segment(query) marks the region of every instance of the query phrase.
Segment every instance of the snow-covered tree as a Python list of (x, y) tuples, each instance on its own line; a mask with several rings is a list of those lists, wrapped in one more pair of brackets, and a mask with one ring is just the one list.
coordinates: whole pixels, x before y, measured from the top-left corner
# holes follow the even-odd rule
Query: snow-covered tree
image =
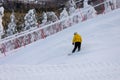
[(116, 9), (116, 0), (105, 0), (106, 2), (105, 4), (104, 2), (105, 8), (105, 12), (108, 12), (114, 9)]
[(117, 0), (113, 0), (113, 5), (115, 10), (117, 6)]
[[(53, 11), (49, 11), (51, 12), (46, 12), (47, 16), (47, 23), (45, 24), (50, 24), (54, 22), (58, 21), (58, 17), (56, 15)], [(47, 36), (51, 34), (55, 33), (56, 29), (55, 31), (55, 27), (47, 27), (45, 30), (46, 34), (44, 35)]]
[(116, 6), (116, 8), (120, 8), (120, 0), (115, 0), (115, 2), (114, 2)]
[(84, 0), (83, 5), (84, 9), (85, 8), (89, 6), (88, 1), (89, 0)]
[(47, 22), (47, 16), (46, 12), (43, 12), (42, 19), (43, 17), (42, 22), (41, 26), (42, 24), (42, 26), (46, 24)]
[(69, 16), (67, 11), (65, 7), (62, 12), (60, 14), (60, 19), (61, 19), (65, 18)]
[(58, 20), (58, 18), (54, 12), (52, 10), (51, 12), (47, 12), (48, 19), (48, 23), (50, 20), (50, 22), (54, 22)]
[(76, 8), (76, 4), (75, 4), (74, 0), (69, 0), (68, 3), (67, 8), (68, 6), (69, 14), (71, 15), (75, 12)]
[(87, 18), (88, 19), (96, 16), (97, 15), (97, 11), (95, 10), (93, 6), (88, 4), (88, 0), (84, 0), (84, 7), (85, 11), (84, 12)]
[[(68, 12), (70, 16), (74, 14), (76, 10), (76, 4), (74, 0), (68, 0), (67, 4), (66, 2), (66, 7)], [(71, 20), (70, 18), (68, 25), (70, 22), (70, 25), (73, 24), (74, 20), (72, 17)]]
[[(62, 12), (60, 14), (60, 20), (61, 20), (68, 17), (69, 16), (67, 11), (65, 7)], [(68, 25), (67, 21), (64, 21), (60, 24), (64, 27), (63, 28), (68, 26)]]
[(4, 7), (0, 7), (0, 40), (1, 38), (1, 37), (4, 33), (4, 29), (2, 23), (2, 18), (4, 15)]
[[(76, 16), (76, 20), (77, 18), (78, 22), (81, 22), (83, 17), (82, 13), (81, 15), (82, 11), (82, 8), (77, 8), (75, 11), (75, 12), (77, 15)], [(79, 14), (79, 15), (78, 16), (78, 14)]]
[(111, 0), (104, 0), (107, 2), (104, 3), (105, 9), (105, 13), (108, 12), (110, 12), (112, 9), (112, 4), (113, 4)]
[(37, 21), (36, 17), (35, 13), (36, 15), (35, 9), (30, 9), (32, 10), (29, 10), (27, 14), (26, 14), (24, 18), (25, 22), (25, 26), (24, 30), (27, 30), (33, 27), (36, 27), (37, 25)]
[(14, 12), (13, 11), (10, 17), (10, 21), (11, 20), (9, 24), (8, 23), (7, 36), (8, 36), (12, 35), (17, 32), (16, 25)]

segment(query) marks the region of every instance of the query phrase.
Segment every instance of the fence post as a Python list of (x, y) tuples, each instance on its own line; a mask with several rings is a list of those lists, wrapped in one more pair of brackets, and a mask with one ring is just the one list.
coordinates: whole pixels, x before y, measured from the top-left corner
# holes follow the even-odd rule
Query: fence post
[(2, 53), (3, 53), (5, 57), (6, 55), (6, 47), (4, 43), (1, 44), (2, 50), (1, 54)]
[(40, 29), (42, 39), (46, 38), (45, 37), (44, 30), (42, 29)]

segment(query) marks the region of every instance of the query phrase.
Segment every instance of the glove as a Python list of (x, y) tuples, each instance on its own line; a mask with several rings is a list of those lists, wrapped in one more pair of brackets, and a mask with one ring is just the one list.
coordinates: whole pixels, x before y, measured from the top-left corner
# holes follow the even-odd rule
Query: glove
[(74, 43), (71, 44), (74, 45)]

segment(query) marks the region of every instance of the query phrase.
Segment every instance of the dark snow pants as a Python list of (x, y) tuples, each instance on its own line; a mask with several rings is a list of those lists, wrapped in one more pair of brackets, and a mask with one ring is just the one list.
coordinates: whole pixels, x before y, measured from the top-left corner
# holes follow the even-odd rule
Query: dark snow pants
[(81, 47), (81, 42), (75, 42), (74, 46), (74, 50), (73, 48), (72, 53), (74, 53), (78, 47), (78, 51), (80, 51)]

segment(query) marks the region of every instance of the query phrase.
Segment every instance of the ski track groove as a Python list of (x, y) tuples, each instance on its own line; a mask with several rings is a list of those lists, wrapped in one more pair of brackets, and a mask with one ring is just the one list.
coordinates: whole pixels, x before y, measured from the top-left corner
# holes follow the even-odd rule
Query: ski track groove
[[(34, 79), (36, 80), (40, 79), (41, 80), (50, 80), (48, 79), (53, 80), (80, 80), (78, 79), (87, 80), (114, 80), (112, 79), (119, 80), (120, 78), (120, 64), (119, 62), (113, 63), (115, 62), (107, 62), (103, 63), (99, 62), (96, 63), (96, 62), (91, 63), (87, 62), (89, 63), (79, 64), (73, 64), (75, 65), (69, 64), (52, 65), (29, 65), (31, 66), (27, 65), (1, 65), (0, 68), (0, 80), (23, 80), (21, 79), (27, 80), (31, 80), (32, 77), (36, 78)], [(101, 72), (104, 71), (104, 73)], [(94, 75), (92, 74), (93, 72), (94, 74)], [(74, 75), (75, 74), (77, 75)]]

